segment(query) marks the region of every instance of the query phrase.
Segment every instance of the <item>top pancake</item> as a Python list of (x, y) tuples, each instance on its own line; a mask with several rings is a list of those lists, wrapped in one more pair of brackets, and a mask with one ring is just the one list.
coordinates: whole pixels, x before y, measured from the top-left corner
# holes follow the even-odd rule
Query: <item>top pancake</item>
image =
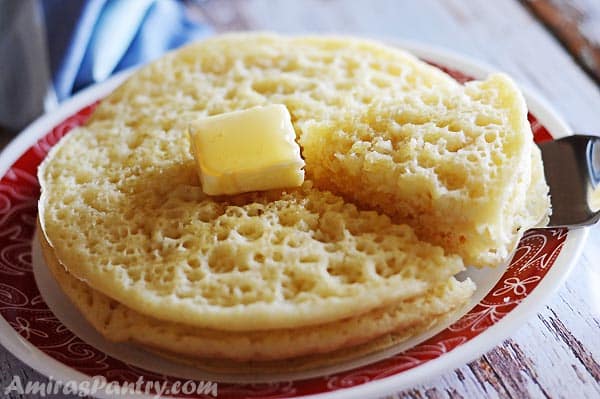
[[(362, 115), (375, 104), (412, 93), (417, 100), (424, 93), (437, 93), (441, 98), (460, 96), (464, 88), (444, 73), (398, 50), (362, 40), (321, 37), (295, 38), (253, 34), (224, 35), (185, 47), (136, 72), (127, 82), (102, 101), (85, 127), (74, 130), (53, 149), (39, 169), (41, 187), (40, 218), (45, 236), (68, 271), (102, 293), (139, 312), (160, 319), (225, 330), (253, 330), (297, 327), (337, 320), (419, 295), (463, 269), (460, 258), (417, 239), (412, 229), (373, 211), (361, 211), (328, 191), (325, 183), (316, 188), (309, 182), (297, 190), (263, 192), (224, 198), (208, 198), (201, 192), (186, 133), (188, 125), (199, 117), (271, 103), (283, 103), (289, 108), (300, 143), (318, 140), (315, 123), (342, 124), (354, 115)], [(531, 164), (519, 157), (519, 177), (529, 185)], [(322, 166), (320, 159), (307, 157), (306, 173), (309, 178)], [(522, 143), (524, 154), (532, 148)]]
[(334, 120), (314, 121), (300, 139), (307, 165), (312, 165), (312, 176), (317, 186), (326, 187), (368, 208), (380, 210), (413, 227), (421, 239), (441, 246), (451, 253), (459, 253), (467, 265), (493, 266), (506, 260), (525, 230), (543, 221), (549, 210), (548, 188), (544, 179), (540, 150), (533, 142), (524, 99), (516, 85), (504, 74), (492, 74), (484, 81), (469, 82), (458, 90), (434, 89), (394, 93), (394, 97), (376, 98), (357, 113), (342, 113)]

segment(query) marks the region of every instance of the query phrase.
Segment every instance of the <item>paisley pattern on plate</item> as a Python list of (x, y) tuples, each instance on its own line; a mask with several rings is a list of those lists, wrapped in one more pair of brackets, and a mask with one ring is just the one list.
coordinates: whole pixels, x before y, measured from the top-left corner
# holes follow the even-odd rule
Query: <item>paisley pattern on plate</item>
[[(85, 123), (98, 103), (94, 103), (84, 108), (58, 125), (25, 152), (12, 166), (0, 180), (0, 314), (22, 338), (49, 356), (69, 367), (90, 376), (99, 375), (106, 377), (108, 381), (135, 382), (141, 376), (147, 380), (166, 381), (168, 385), (186, 380), (159, 374), (133, 366), (107, 355), (79, 338), (54, 315), (42, 298), (35, 282), (32, 267), (32, 242), (35, 230), (39, 187), (36, 177), (36, 169), (51, 147), (73, 128)], [(568, 233), (566, 229), (539, 229), (528, 231), (522, 239), (508, 268), (498, 282), (476, 306), (445, 330), (413, 348), (383, 360), (345, 372), (298, 381), (249, 384), (219, 383), (218, 393), (220, 398), (276, 398), (321, 393), (356, 386), (403, 372), (437, 358), (474, 338), (499, 321), (533, 291), (553, 265), (565, 242)], [(537, 142), (551, 139), (552, 135), (530, 114), (529, 119)], [(460, 73), (442, 68), (463, 82), (471, 79)]]

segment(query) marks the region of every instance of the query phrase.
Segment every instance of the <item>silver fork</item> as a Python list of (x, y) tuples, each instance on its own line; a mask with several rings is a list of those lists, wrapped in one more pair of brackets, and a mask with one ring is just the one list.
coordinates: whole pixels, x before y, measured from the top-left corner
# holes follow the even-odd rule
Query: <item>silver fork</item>
[(595, 189), (600, 190), (598, 186), (600, 182), (600, 137), (584, 135), (575, 135), (539, 144), (542, 154), (546, 179), (550, 189), (552, 212), (548, 227), (580, 227), (595, 224), (600, 218), (599, 204), (594, 204), (592, 200)]

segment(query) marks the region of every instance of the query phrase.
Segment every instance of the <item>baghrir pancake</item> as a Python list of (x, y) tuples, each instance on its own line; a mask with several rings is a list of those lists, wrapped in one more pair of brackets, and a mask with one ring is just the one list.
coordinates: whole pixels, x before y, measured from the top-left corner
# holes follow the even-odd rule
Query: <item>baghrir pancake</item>
[(469, 82), (458, 90), (447, 92), (443, 90), (401, 93), (393, 98), (383, 97), (368, 104), (361, 113), (345, 113), (333, 123), (329, 120), (313, 122), (300, 139), (307, 164), (313, 165), (312, 176), (317, 187), (325, 187), (371, 209), (376, 209), (412, 226), (421, 239), (444, 247), (447, 252), (460, 254), (466, 264), (480, 266), (496, 265), (505, 260), (513, 250), (523, 231), (543, 221), (548, 211), (548, 189), (543, 177), (540, 151), (533, 142), (524, 99), (515, 84), (504, 74), (494, 74), (484, 81)]
[[(204, 327), (241, 331), (293, 327), (321, 323), (359, 314), (396, 301), (417, 296), (465, 268), (458, 256), (445, 256), (442, 249), (419, 241), (408, 226), (393, 224), (389, 218), (372, 211), (361, 211), (330, 193), (313, 189), (308, 182), (299, 190), (263, 192), (219, 200), (205, 197), (194, 178), (186, 183), (182, 182), (185, 171), (160, 179), (161, 183), (142, 182), (142, 192), (116, 193), (116, 201), (105, 205), (102, 213), (85, 202), (85, 196), (95, 202), (105, 193), (96, 186), (70, 204), (53, 208), (57, 223), (72, 223), (58, 228), (58, 245), (53, 245), (57, 256), (71, 274), (86, 281), (97, 290), (137, 311), (163, 319)], [(77, 207), (79, 211), (77, 218), (67, 219), (61, 217)], [(63, 143), (69, 144), (76, 132)]]
[[(399, 302), (364, 314), (320, 325), (311, 325), (298, 328), (263, 331), (226, 331), (200, 328), (181, 323), (169, 322), (141, 314), (95, 290), (84, 282), (70, 275), (60, 263), (47, 242), (41, 237), (42, 252), (50, 270), (62, 289), (92, 325), (106, 337), (117, 342), (130, 341), (173, 354), (193, 358), (231, 359), (238, 362), (259, 361), (269, 361), (292, 358), (311, 355), (333, 352), (342, 348), (355, 348), (352, 355), (360, 355), (364, 350), (357, 350), (360, 345), (385, 335), (397, 332), (416, 331), (458, 308), (469, 299), (475, 288), (470, 280), (460, 282), (453, 278), (441, 283), (418, 298)], [(377, 349), (383, 349), (383, 341), (396, 342), (389, 338), (380, 339)]]
[[(231, 34), (202, 41), (172, 53), (141, 69), (101, 102), (86, 125), (73, 131), (54, 147), (38, 171), (42, 192), (39, 205), (41, 228), (48, 243), (45, 254), (61, 286), (100, 332), (112, 340), (130, 340), (169, 354), (192, 353), (192, 358), (276, 360), (367, 345), (392, 333), (402, 338), (466, 303), (474, 290), (471, 281), (459, 282), (452, 276), (464, 269), (462, 258), (477, 266), (496, 265), (507, 257), (523, 231), (541, 221), (548, 211), (549, 203), (539, 153), (532, 142), (523, 97), (507, 76), (499, 75), (463, 86), (439, 70), (402, 51), (369, 41), (328, 37), (288, 37), (258, 34)], [(223, 197), (208, 197), (201, 191), (185, 128), (197, 118), (274, 103), (287, 106), (306, 162), (307, 181), (300, 189), (276, 190)], [(137, 327), (153, 332), (141, 339), (134, 334)], [(290, 346), (289, 336), (304, 337)]]

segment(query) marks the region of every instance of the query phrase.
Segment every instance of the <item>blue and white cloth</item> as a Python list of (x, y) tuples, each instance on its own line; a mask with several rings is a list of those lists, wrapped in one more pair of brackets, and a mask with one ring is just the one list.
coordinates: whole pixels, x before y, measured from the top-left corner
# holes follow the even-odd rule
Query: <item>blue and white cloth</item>
[(16, 131), (22, 128), (34, 118), (88, 85), (103, 81), (116, 72), (152, 60), (167, 51), (188, 42), (208, 35), (212, 31), (206, 25), (190, 20), (185, 11), (185, 3), (175, 0), (20, 0), (16, 1), (0, 1), (0, 125)]

